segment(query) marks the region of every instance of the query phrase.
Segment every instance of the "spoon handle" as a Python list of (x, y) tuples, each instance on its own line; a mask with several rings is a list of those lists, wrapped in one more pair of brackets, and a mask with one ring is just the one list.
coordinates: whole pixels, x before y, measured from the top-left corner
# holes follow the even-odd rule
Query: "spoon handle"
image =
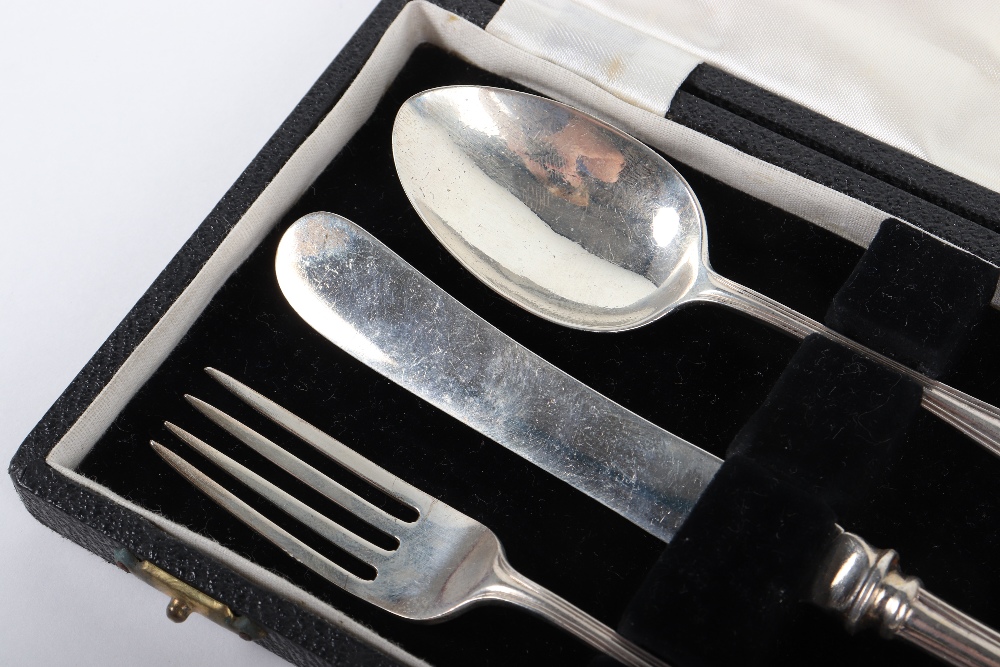
[(818, 333), (911, 379), (923, 387), (922, 407), (989, 450), (995, 455), (1000, 456), (1000, 409), (977, 399), (871, 350), (814, 320), (778, 302), (715, 273), (709, 273), (707, 277), (708, 286), (697, 295), (697, 300), (721, 304), (748, 314), (801, 338), (813, 333)]

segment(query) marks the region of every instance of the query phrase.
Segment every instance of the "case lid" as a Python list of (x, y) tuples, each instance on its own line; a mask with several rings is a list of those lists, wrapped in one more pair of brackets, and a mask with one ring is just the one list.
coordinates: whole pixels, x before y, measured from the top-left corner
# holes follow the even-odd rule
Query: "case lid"
[(525, 50), (572, 70), (629, 102), (663, 115), (677, 89), (697, 63), (707, 63), (979, 184), (1000, 192), (1000, 133), (994, 128), (1000, 109), (1000, 5), (983, 0), (955, 4), (924, 0), (904, 3), (822, 0), (806, 3), (789, 0), (690, 1), (686, 0), (506, 0), (487, 30)]

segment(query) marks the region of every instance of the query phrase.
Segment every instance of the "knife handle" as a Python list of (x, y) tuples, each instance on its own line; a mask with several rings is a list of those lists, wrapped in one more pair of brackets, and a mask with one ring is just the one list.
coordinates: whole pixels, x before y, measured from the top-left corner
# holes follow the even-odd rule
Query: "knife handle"
[(892, 550), (875, 549), (859, 536), (844, 531), (836, 538), (821, 567), (812, 589), (812, 602), (841, 614), (849, 631), (853, 632), (866, 627), (877, 627), (883, 637), (904, 639), (950, 664), (965, 667), (1000, 667), (1000, 634), (954, 608), (924, 589), (919, 579), (902, 575), (898, 568), (898, 554)]

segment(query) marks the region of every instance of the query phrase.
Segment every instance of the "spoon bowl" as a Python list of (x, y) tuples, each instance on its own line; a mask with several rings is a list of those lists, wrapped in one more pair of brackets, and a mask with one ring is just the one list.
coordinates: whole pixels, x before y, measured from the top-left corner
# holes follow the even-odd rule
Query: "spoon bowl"
[(574, 109), (543, 98), (499, 89), (472, 87), (453, 87), (434, 89), (410, 99), (398, 113), (393, 134), (393, 152), (403, 186), (413, 206), (440, 242), (469, 270), (501, 294), (540, 317), (573, 328), (600, 331), (618, 331), (639, 327), (670, 311), (706, 282), (707, 259), (704, 255), (704, 217), (699, 203), (683, 177), (654, 151), (625, 134)]
[(540, 317), (573, 328), (596, 331), (620, 331), (646, 325), (688, 301), (723, 303), (801, 338), (816, 332), (892, 369), (923, 386), (923, 407), (1000, 456), (1000, 410), (868, 349), (788, 307), (713, 272), (708, 261), (704, 214), (692, 189), (666, 160), (634, 138), (580, 111), (548, 99), (504, 89), (460, 86), (430, 90), (412, 97), (399, 109), (391, 140), (398, 174), (409, 200), (436, 238), (470, 271), (498, 293)]

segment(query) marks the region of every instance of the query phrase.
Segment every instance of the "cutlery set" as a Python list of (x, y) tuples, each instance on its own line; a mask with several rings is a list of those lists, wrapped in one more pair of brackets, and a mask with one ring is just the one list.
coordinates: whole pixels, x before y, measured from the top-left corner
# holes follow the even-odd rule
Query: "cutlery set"
[[(922, 407), (995, 454), (1000, 454), (1000, 410), (887, 358), (774, 301), (715, 273), (708, 263), (704, 218), (698, 200), (681, 175), (647, 146), (580, 111), (540, 97), (499, 89), (466, 86), (435, 89), (410, 98), (398, 112), (391, 140), (397, 171), (408, 199), (435, 237), (471, 274), (526, 311), (561, 325), (590, 331), (619, 331), (644, 326), (687, 302), (708, 301), (737, 309), (798, 337), (819, 334), (910, 379), (923, 388)], [(677, 535), (723, 464), (719, 458), (631, 412), (537, 356), (470, 311), (357, 225), (333, 213), (312, 213), (295, 222), (283, 236), (274, 262), (278, 283), (290, 306), (319, 334), (368, 367), (668, 543)], [(375, 465), (332, 437), (228, 375), (208, 368), (210, 375), (249, 406), (369, 484), (416, 512), (416, 520), (397, 519), (220, 410), (189, 395), (189, 403), (235, 438), (397, 543), (393, 550), (368, 542), (180, 427), (167, 426), (183, 443), (311, 530), (374, 569), (372, 580), (349, 572), (268, 519), (173, 451), (153, 442), (155, 451), (204, 494), (320, 576), (354, 595), (400, 617), (421, 621), (444, 619), (482, 602), (501, 600), (532, 611), (625, 665), (664, 665), (664, 661), (512, 569), (491, 529)], [(886, 637), (900, 637), (955, 665), (1000, 665), (1000, 634), (955, 610), (898, 571), (894, 552), (874, 549), (860, 537), (834, 526), (836, 533), (813, 578), (811, 602), (841, 615), (850, 626), (875, 625)]]

